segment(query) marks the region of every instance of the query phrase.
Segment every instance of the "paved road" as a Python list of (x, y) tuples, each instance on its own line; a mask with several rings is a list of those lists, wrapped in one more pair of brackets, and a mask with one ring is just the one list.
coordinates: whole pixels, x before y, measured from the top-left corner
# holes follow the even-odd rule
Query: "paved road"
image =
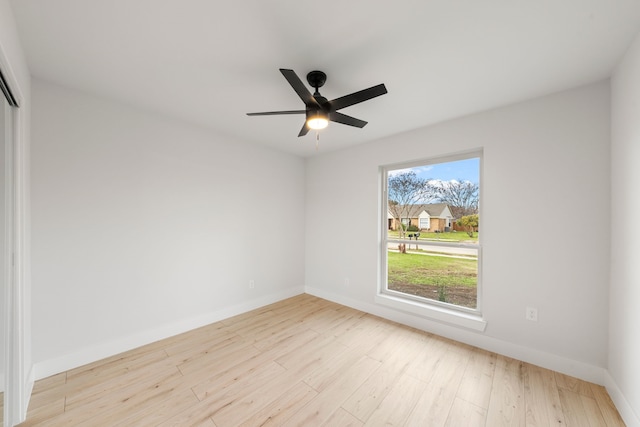
[[(413, 241), (410, 243), (406, 243), (408, 250), (417, 248), (426, 251), (444, 253), (452, 255), (466, 255), (477, 256), (477, 249), (472, 247), (453, 247), (443, 246), (426, 243), (419, 241)], [(398, 244), (389, 242), (388, 248), (393, 250), (397, 250)]]

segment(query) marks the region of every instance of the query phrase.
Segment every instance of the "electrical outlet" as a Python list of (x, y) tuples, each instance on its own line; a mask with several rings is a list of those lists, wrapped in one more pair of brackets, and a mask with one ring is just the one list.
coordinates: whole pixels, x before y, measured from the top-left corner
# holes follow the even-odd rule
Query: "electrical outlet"
[(255, 287), (255, 281), (253, 280), (249, 280), (249, 289), (254, 289)]
[(526, 310), (526, 318), (527, 320), (537, 322), (538, 320), (538, 313), (537, 308), (529, 307), (527, 307)]
[(345, 278), (344, 281), (344, 285), (345, 287), (349, 287), (350, 283), (350, 282), (349, 278)]

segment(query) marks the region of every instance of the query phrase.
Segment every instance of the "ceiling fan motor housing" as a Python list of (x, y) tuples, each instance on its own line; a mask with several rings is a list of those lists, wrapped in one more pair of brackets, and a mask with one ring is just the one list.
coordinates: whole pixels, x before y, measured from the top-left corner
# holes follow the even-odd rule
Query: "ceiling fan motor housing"
[(327, 77), (325, 73), (321, 71), (316, 70), (309, 72), (307, 75), (307, 81), (311, 87), (315, 88), (316, 90), (324, 85)]

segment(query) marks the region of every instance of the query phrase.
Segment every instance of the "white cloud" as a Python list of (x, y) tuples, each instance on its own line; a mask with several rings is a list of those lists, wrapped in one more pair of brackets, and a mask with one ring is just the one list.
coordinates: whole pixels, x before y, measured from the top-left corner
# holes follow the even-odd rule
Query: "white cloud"
[(434, 167), (431, 165), (424, 165), (426, 166), (422, 166), (411, 168), (407, 168), (392, 170), (389, 171), (388, 174), (389, 177), (395, 176), (400, 174), (410, 172), (412, 171), (419, 175), (429, 172)]

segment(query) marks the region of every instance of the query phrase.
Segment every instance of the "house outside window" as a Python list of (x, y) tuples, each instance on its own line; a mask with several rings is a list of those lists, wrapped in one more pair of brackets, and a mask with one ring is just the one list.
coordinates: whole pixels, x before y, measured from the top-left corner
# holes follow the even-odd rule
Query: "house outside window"
[[(380, 252), (381, 260), (380, 295), (408, 301), (414, 304), (434, 307), (462, 314), (481, 315), (481, 249), (479, 227), (481, 150), (470, 153), (391, 166), (381, 167), (384, 220)], [(399, 221), (408, 227), (396, 227)]]

